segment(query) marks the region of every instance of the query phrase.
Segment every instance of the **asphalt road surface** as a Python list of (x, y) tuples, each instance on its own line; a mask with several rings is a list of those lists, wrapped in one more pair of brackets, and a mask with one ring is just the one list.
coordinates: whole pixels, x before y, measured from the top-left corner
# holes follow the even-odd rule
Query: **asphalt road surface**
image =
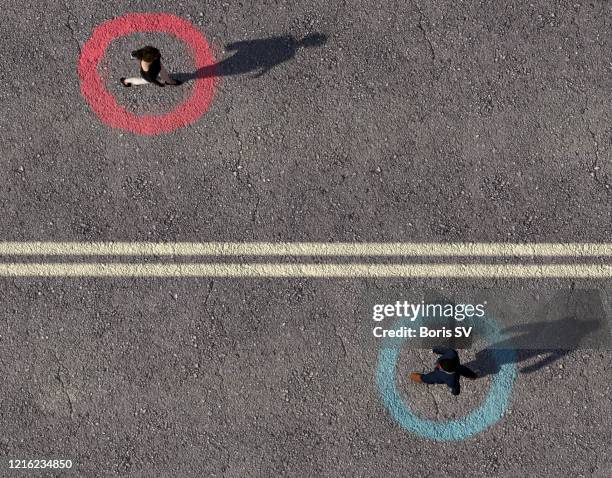
[[(610, 242), (612, 235), (612, 35), (612, 6), (605, 2), (316, 2), (116, 2), (1, 2), (0, 105), (0, 241), (387, 242)], [(610, 314), (610, 279), (402, 279), (80, 278), (0, 277), (0, 476), (227, 476), (610, 476), (612, 469), (610, 350), (579, 349), (544, 362), (546, 351), (518, 356), (518, 373), (504, 417), (485, 430), (461, 441), (437, 442), (403, 430), (385, 407), (376, 380), (380, 343), (371, 340), (372, 320), (363, 313), (363, 299), (392, 286), (406, 291), (528, 288), (599, 289)], [(219, 65), (211, 107), (200, 119), (171, 133), (145, 136), (107, 126), (83, 98), (77, 68), (81, 50), (99, 24), (130, 12), (168, 12), (192, 22), (205, 36)], [(97, 70), (119, 104), (138, 114), (164, 114), (191, 95), (198, 78), (178, 87), (122, 88), (117, 79), (138, 73), (129, 52), (150, 42), (160, 47), (168, 70), (188, 76), (196, 69), (189, 51), (180, 40), (160, 33), (139, 33), (113, 40)], [(434, 358), (429, 351), (402, 350), (397, 367), (397, 388), (418, 415), (442, 421), (464, 416), (485, 400), (493, 375), (464, 383), (462, 395), (453, 398), (445, 388), (408, 383), (408, 372), (430, 368)], [(73, 472), (9, 470), (8, 459), (72, 459)], [(314, 47), (296, 46), (311, 34), (320, 40)], [(461, 352), (467, 361), (475, 359), (477, 348)]]

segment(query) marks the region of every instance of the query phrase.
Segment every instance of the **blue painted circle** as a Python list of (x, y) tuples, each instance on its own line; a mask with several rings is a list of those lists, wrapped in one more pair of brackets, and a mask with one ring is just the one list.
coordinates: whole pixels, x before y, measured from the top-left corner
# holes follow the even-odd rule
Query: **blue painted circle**
[[(403, 429), (422, 437), (438, 441), (457, 441), (466, 439), (480, 432), (497, 422), (504, 414), (507, 408), (516, 376), (516, 352), (512, 350), (491, 350), (500, 371), (494, 376), (488, 395), (481, 406), (462, 418), (449, 421), (438, 421), (421, 418), (414, 414), (409, 407), (403, 400), (396, 386), (396, 367), (403, 342), (406, 338), (386, 338), (379, 354), (377, 377), (378, 388), (385, 406), (393, 417)], [(483, 324), (486, 338), (489, 343), (499, 342), (505, 339), (494, 320), (485, 320)], [(394, 325), (395, 330), (405, 326), (414, 326), (419, 320), (411, 322), (406, 319), (401, 319)]]

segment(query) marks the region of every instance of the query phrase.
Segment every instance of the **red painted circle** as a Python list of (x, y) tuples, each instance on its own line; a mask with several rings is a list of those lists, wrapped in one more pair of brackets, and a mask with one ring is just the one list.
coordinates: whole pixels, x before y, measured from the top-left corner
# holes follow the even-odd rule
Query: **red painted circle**
[(107, 89), (97, 70), (98, 65), (102, 59), (109, 44), (116, 38), (137, 32), (159, 32), (173, 35), (185, 42), (194, 56), (196, 70), (214, 64), (214, 58), (202, 33), (191, 23), (174, 15), (159, 13), (140, 13), (127, 15), (105, 22), (96, 28), (91, 37), (83, 47), (79, 60), (78, 71), (81, 83), (81, 92), (99, 118), (108, 125), (142, 135), (153, 135), (170, 132), (194, 122), (208, 110), (214, 94), (214, 76), (194, 80), (193, 95), (169, 113), (161, 115), (137, 115), (128, 111), (117, 103), (116, 99)]

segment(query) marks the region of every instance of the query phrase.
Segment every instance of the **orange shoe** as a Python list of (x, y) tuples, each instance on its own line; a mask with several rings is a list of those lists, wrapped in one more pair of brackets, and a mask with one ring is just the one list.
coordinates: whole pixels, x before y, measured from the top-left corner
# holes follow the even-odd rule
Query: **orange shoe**
[(416, 382), (422, 383), (422, 374), (414, 372), (413, 371), (410, 375), (410, 379)]

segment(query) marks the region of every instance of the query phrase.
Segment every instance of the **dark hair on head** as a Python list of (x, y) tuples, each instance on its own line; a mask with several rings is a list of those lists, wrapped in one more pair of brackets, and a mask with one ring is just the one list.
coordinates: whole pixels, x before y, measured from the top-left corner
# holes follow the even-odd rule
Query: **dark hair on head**
[(131, 53), (133, 56), (141, 60), (148, 62), (152, 62), (161, 58), (161, 54), (159, 50), (152, 46), (146, 46), (142, 48)]

